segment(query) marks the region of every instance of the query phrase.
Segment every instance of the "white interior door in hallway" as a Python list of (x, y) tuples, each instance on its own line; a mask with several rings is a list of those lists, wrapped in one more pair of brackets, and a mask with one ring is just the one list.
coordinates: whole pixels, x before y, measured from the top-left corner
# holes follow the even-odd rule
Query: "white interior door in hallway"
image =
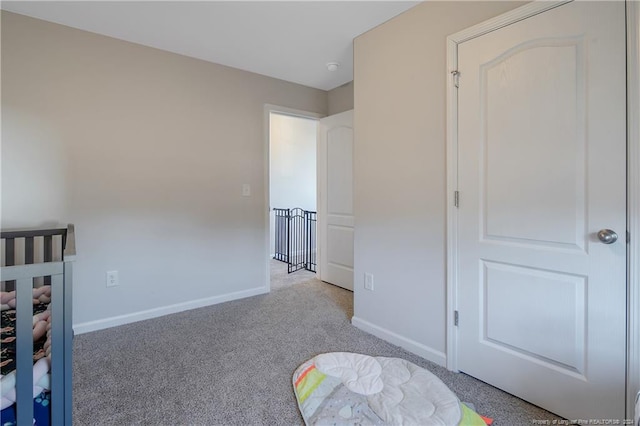
[[(625, 3), (619, 2), (571, 2), (458, 44), (458, 188), (459, 192), (457, 256), (457, 368), (568, 419), (623, 419), (625, 414), (626, 232)], [(611, 241), (615, 230), (618, 240)]]
[(354, 279), (353, 274), (354, 219), (353, 210), (353, 111), (348, 111), (321, 119), (319, 125), (318, 150), (318, 216), (320, 279), (352, 291)]

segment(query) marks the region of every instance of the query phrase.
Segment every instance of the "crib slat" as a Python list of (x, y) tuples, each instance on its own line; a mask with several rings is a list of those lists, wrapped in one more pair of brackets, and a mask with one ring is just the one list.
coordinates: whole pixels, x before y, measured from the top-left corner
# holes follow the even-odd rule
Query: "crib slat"
[[(51, 262), (52, 260), (53, 248), (53, 239), (51, 235), (48, 235), (44, 237), (44, 262)], [(44, 279), (44, 285), (50, 285), (51, 283), (51, 276), (45, 276)]]
[(61, 254), (62, 256), (62, 260), (64, 260), (64, 253), (66, 249), (67, 241), (67, 235), (66, 233), (61, 236), (62, 237), (62, 241), (61, 246), (62, 250)]
[(17, 416), (16, 420), (18, 425), (31, 425), (33, 422), (33, 345), (33, 333), (32, 329), (33, 307), (32, 298), (33, 278), (22, 278), (17, 280), (16, 291), (16, 412)]
[(5, 252), (6, 266), (11, 266), (15, 265), (15, 239), (13, 238), (7, 238), (5, 241)]
[(51, 414), (52, 424), (65, 424), (61, 421), (64, 417), (64, 376), (63, 372), (64, 364), (64, 311), (63, 303), (64, 299), (63, 276), (59, 274), (52, 276), (51, 285), (51, 341), (52, 343), (51, 350)]
[(53, 237), (49, 235), (44, 237), (44, 262), (51, 262), (52, 260), (53, 246)]
[[(5, 266), (11, 266), (15, 265), (15, 238), (5, 238)], [(15, 288), (15, 284), (16, 284), (15, 280), (7, 280), (6, 283), (6, 291), (11, 291)]]
[(34, 241), (33, 237), (26, 237), (25, 240), (25, 254), (24, 252), (25, 258), (25, 264), (33, 264), (34, 260)]

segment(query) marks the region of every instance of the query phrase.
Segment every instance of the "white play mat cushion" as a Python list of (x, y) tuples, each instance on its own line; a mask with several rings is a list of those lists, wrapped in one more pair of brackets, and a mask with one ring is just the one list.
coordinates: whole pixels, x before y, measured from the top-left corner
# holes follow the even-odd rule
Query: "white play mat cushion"
[(443, 382), (430, 372), (407, 361), (397, 358), (375, 357), (353, 353), (337, 352), (319, 355), (301, 365), (295, 372), (293, 378), (294, 389), (302, 415), (307, 425), (321, 425), (325, 424), (338, 425), (416, 425), (427, 426), (432, 425), (453, 426), (459, 424), (463, 415), (460, 400)]

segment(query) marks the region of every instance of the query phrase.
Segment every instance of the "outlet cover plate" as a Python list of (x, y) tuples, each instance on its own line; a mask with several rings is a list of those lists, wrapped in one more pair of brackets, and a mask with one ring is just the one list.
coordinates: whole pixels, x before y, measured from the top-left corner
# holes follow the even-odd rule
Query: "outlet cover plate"
[(364, 289), (372, 291), (374, 290), (374, 285), (373, 274), (371, 273), (365, 273)]
[(119, 284), (118, 275), (118, 271), (107, 271), (106, 274), (106, 286), (109, 287), (118, 286)]

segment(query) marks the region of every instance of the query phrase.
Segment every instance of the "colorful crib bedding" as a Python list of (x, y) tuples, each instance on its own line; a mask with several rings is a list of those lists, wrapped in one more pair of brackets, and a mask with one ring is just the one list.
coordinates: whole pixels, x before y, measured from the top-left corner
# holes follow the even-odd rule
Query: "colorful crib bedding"
[(484, 419), (461, 402), (443, 382), (430, 372), (407, 361), (398, 358), (376, 357), (352, 353), (334, 352), (319, 355), (301, 365), (293, 375), (294, 391), (306, 425), (417, 425), (425, 426), (436, 425), (486, 426)]
[[(34, 420), (36, 425), (49, 425), (50, 359), (50, 346), (51, 312), (49, 308), (50, 296), (50, 286), (42, 286), (33, 290), (33, 362), (33, 374)], [(2, 344), (0, 351), (0, 403), (2, 426), (15, 424), (15, 400), (16, 336), (15, 329), (16, 323), (15, 292), (0, 292), (1, 333), (0, 340)]]

